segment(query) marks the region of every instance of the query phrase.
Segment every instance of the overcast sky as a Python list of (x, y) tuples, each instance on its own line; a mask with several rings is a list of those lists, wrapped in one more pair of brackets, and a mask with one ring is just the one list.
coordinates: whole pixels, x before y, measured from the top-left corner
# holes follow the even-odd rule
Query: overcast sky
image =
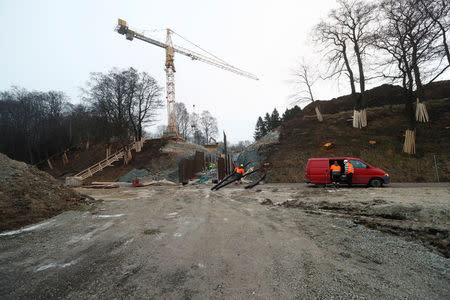
[[(106, 1), (81, 0), (73, 1), (56, 0), (52, 1), (0, 0), (0, 18), (3, 28), (0, 32), (0, 90), (6, 90), (15, 85), (31, 90), (59, 90), (65, 92), (73, 103), (80, 103), (80, 88), (84, 86), (91, 72), (106, 72), (114, 67), (123, 68), (133, 67), (141, 71), (146, 71), (165, 87), (164, 49), (137, 40), (129, 41), (114, 31), (118, 17), (126, 20), (132, 29), (145, 30), (145, 34), (165, 42), (164, 28), (169, 28), (233, 65), (257, 75), (261, 80), (255, 81), (179, 55), (175, 56), (176, 75), (175, 79), (176, 101), (184, 102), (191, 113), (195, 104), (195, 111), (209, 110), (218, 119), (220, 133), (224, 129), (230, 141), (252, 140), (257, 117), (271, 111), (276, 107), (281, 115), (291, 102), (291, 70), (301, 57), (314, 58), (310, 37), (311, 28), (336, 5), (335, 0), (302, 1), (294, 0), (264, 1), (260, 0), (194, 1), (179, 0), (165, 1), (110, 0)], [(348, 93), (347, 83), (317, 82), (314, 90), (317, 99), (327, 99)], [(174, 36), (174, 43), (195, 49)], [(166, 110), (160, 112), (160, 123), (166, 123)]]

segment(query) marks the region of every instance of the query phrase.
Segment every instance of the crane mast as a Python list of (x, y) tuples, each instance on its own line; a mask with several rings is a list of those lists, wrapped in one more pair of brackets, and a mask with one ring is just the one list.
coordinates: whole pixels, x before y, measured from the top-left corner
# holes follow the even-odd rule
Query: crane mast
[(166, 53), (166, 60), (165, 64), (166, 78), (167, 104), (168, 120), (168, 124), (166, 132), (166, 136), (179, 136), (177, 123), (176, 122), (176, 117), (175, 94), (175, 77), (174, 54), (174, 50), (172, 41), (171, 36), (171, 30), (167, 28), (166, 46), (167, 44)]
[(160, 42), (128, 28), (126, 21), (118, 18), (118, 25), (115, 30), (120, 34), (125, 35), (127, 39), (131, 41), (135, 38), (165, 49), (166, 51), (166, 60), (165, 64), (166, 80), (168, 124), (165, 134), (165, 136), (179, 138), (178, 129), (176, 121), (175, 90), (175, 75), (174, 56), (175, 52), (189, 57), (193, 60), (197, 60), (217, 67), (251, 79), (258, 80), (256, 76), (246, 71), (237, 68), (214, 56), (210, 57), (173, 44), (171, 36), (173, 32), (171, 29), (166, 29), (166, 43)]

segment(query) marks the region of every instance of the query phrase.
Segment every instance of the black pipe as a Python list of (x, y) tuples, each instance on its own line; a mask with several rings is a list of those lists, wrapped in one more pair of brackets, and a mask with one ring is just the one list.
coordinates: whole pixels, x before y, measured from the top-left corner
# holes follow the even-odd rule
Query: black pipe
[(214, 190), (218, 188), (219, 186), (220, 185), (230, 178), (232, 176), (236, 174), (236, 171), (233, 171), (231, 174), (226, 177), (221, 181), (210, 189), (213, 190)]
[(236, 180), (240, 180), (237, 178), (235, 179), (233, 179), (221, 186), (216, 188), (215, 190), (217, 190), (226, 186), (232, 183)]
[(265, 179), (266, 175), (266, 173), (264, 173), (262, 177), (258, 180), (257, 181), (246, 186), (245, 189), (250, 189), (257, 185), (263, 180)]

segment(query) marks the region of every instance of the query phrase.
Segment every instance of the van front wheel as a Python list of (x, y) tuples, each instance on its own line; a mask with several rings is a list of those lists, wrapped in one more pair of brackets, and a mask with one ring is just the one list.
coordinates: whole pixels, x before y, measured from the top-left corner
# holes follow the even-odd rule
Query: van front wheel
[(382, 187), (383, 183), (381, 179), (377, 178), (373, 178), (375, 179), (371, 179), (369, 183), (370, 186), (375, 187)]

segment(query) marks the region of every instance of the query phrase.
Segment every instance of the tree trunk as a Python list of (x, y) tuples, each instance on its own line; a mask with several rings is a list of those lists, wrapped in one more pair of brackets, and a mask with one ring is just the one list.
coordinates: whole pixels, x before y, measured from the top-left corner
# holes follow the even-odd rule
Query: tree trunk
[(346, 48), (344, 43), (343, 50), (343, 54), (344, 62), (348, 72), (351, 89), (351, 96), (353, 100), (355, 107), (353, 119), (353, 127), (358, 128), (362, 128), (361, 115), (360, 109), (361, 109), (360, 97), (356, 95), (356, 91), (355, 84), (354, 75), (352, 70), (346, 53)]
[(318, 106), (316, 104), (315, 109), (316, 115), (319, 122), (322, 122), (323, 121), (323, 117)]
[(359, 78), (360, 86), (360, 93), (358, 97), (358, 102), (356, 106), (356, 109), (360, 111), (357, 115), (358, 118), (357, 123), (357, 127), (355, 128), (362, 128), (367, 126), (367, 121), (366, 108), (367, 106), (365, 92), (365, 80), (362, 61), (360, 51), (359, 53), (359, 48), (357, 44), (355, 44), (355, 51), (357, 58), (359, 72), (360, 80)]
[(407, 129), (405, 132), (405, 139), (403, 149), (404, 152), (410, 154), (414, 154), (416, 153), (415, 144), (415, 136), (416, 132), (414, 128), (414, 130)]
[(354, 81), (354, 75), (349, 62), (346, 52), (346, 47), (344, 43), (342, 53), (343, 51), (343, 56), (346, 68), (349, 74), (349, 77), (351, 89), (351, 93), (354, 100), (355, 100), (356, 91)]
[[(407, 74), (409, 81), (408, 87), (404, 87), (406, 92), (405, 97), (406, 95), (405, 114), (407, 120), (408, 126), (405, 132), (405, 139), (403, 149), (404, 152), (410, 154), (415, 154), (416, 146), (415, 148), (416, 134), (416, 121), (414, 113), (413, 103), (414, 101), (412, 89), (413, 88), (412, 79), (411, 69), (407, 68)], [(404, 81), (405, 86), (407, 81)]]
[(449, 66), (450, 64), (450, 53), (449, 48), (447, 43), (446, 32), (445, 28), (444, 28), (440, 22), (438, 22), (438, 24), (442, 32), (443, 38), (443, 43), (444, 49), (448, 62)]
[(422, 86), (420, 71), (418, 66), (417, 57), (417, 47), (414, 43), (413, 45), (412, 58), (412, 67), (414, 72), (414, 76), (416, 84), (417, 101), (416, 112), (416, 120), (420, 122), (424, 122), (424, 123), (429, 121), (427, 110), (425, 105), (422, 101), (424, 100), (425, 96), (423, 85)]

